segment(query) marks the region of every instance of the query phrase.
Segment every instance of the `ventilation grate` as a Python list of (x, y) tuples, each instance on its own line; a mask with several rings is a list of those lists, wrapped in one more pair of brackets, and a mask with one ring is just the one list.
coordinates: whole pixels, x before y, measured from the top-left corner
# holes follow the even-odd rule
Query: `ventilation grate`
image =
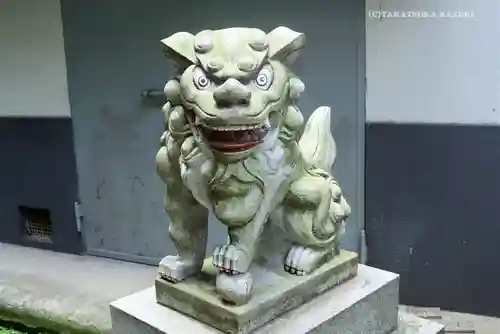
[(43, 208), (35, 208), (23, 206), (18, 207), (20, 214), (22, 218), (22, 222), (24, 233), (24, 238), (32, 241), (48, 243), (52, 243), (52, 234), (53, 234), (50, 210)]

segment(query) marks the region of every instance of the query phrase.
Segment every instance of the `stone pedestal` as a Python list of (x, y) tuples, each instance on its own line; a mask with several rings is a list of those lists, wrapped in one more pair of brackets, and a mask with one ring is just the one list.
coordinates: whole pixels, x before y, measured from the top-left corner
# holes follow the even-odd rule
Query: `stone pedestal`
[(309, 275), (305, 276), (294, 276), (284, 271), (283, 265), (273, 263), (272, 257), (268, 257), (266, 261), (256, 261), (250, 269), (254, 284), (251, 298), (246, 305), (236, 306), (224, 303), (215, 290), (215, 283), (217, 271), (213, 266), (210, 258), (206, 260), (201, 275), (173, 284), (158, 277), (155, 284), (157, 301), (163, 305), (192, 317), (226, 333), (248, 333), (289, 311), (307, 302), (326, 291), (354, 277), (358, 270), (358, 254), (342, 250), (339, 254)]
[[(314, 298), (308, 302), (283, 314), (251, 332), (257, 334), (263, 333), (284, 334), (323, 333), (362, 334), (385, 334), (394, 332), (398, 334), (430, 334), (440, 333), (442, 327), (428, 321), (403, 314), (398, 317), (398, 275), (359, 264), (357, 276), (342, 284)], [(118, 334), (193, 334), (224, 333), (213, 327), (196, 320), (191, 317), (159, 304), (156, 300), (155, 288), (153, 287), (116, 301), (111, 304), (111, 314), (113, 333)], [(277, 311), (284, 305), (272, 305)]]

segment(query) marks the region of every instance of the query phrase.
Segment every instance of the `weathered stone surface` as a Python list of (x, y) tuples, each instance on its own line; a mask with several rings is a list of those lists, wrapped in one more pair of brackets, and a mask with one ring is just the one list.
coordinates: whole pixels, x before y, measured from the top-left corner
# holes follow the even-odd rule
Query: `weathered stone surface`
[(240, 306), (234, 306), (223, 302), (215, 289), (216, 270), (211, 264), (211, 259), (207, 259), (202, 274), (176, 284), (170, 283), (160, 278), (155, 281), (157, 301), (162, 304), (210, 325), (226, 333), (247, 333), (254, 329), (307, 302), (329, 289), (355, 276), (358, 268), (358, 259), (357, 254), (345, 251), (341, 251), (339, 255), (316, 270), (308, 276), (295, 276), (285, 272), (282, 266), (276, 267), (273, 262), (266, 263), (261, 261), (252, 266), (250, 271), (255, 281), (252, 297), (247, 304)]
[[(302, 334), (307, 333), (338, 334), (386, 334), (391, 333), (396, 329), (398, 322), (398, 292), (399, 280), (398, 275), (359, 264), (358, 275), (337, 287), (325, 292), (319, 296), (254, 330), (251, 334)], [(111, 314), (114, 334), (143, 334), (147, 333), (162, 334), (168, 333), (173, 334), (221, 334), (222, 332), (210, 326), (162, 305), (156, 303), (154, 287), (116, 301), (111, 304)], [(400, 332), (396, 334), (409, 334), (438, 333), (438, 332)], [(408, 329), (408, 323), (405, 323), (403, 328)]]

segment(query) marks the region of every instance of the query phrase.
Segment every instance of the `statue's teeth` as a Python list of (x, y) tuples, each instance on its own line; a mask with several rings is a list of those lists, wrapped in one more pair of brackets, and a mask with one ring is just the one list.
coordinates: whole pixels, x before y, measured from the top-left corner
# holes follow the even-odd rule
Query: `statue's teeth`
[(263, 127), (264, 126), (259, 124), (257, 125), (245, 125), (225, 126), (212, 126), (204, 124), (199, 124), (202, 125), (202, 126), (212, 130), (221, 131), (234, 131), (251, 130), (258, 129)]

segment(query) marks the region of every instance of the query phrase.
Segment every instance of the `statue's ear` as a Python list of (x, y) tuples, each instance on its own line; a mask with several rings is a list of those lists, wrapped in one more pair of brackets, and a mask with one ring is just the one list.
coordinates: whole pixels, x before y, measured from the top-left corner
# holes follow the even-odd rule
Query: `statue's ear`
[(194, 49), (194, 36), (187, 32), (178, 32), (160, 41), (164, 44), (164, 51), (165, 55), (175, 61), (181, 68), (185, 68), (197, 62), (197, 60)]
[(283, 63), (288, 66), (294, 62), (298, 55), (300, 50), (304, 47), (305, 41), (305, 34), (294, 31), (286, 27), (278, 27), (268, 33), (267, 37), (269, 42), (269, 57), (272, 59), (277, 60)]

